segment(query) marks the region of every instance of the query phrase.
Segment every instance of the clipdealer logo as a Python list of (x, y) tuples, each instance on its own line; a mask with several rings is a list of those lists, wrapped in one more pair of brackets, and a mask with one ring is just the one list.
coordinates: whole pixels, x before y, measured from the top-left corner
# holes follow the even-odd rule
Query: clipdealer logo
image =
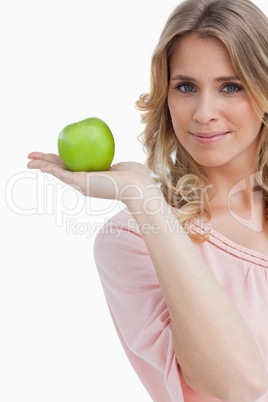
[[(21, 216), (44, 215), (50, 215), (55, 217), (55, 223), (57, 227), (61, 227), (66, 226), (66, 234), (78, 234), (86, 236), (91, 236), (102, 228), (104, 223), (102, 218), (99, 222), (78, 222), (74, 217), (84, 212), (89, 216), (103, 216), (113, 212), (118, 212), (118, 206), (120, 202), (116, 200), (104, 200), (103, 204), (97, 199), (85, 197), (74, 188), (61, 182), (51, 175), (38, 172), (22, 172), (14, 175), (7, 181), (5, 194), (7, 207), (14, 213)], [(228, 195), (228, 209), (231, 216), (238, 222), (245, 227), (250, 229), (255, 232), (261, 232), (263, 227), (263, 222), (262, 218), (263, 214), (262, 190), (256, 183), (256, 174), (252, 174), (248, 180), (244, 179), (233, 186)], [(251, 212), (249, 217), (242, 217), (236, 209), (232, 208), (234, 198), (239, 198), (241, 194), (250, 188), (252, 190), (250, 203), (251, 207)], [(150, 210), (150, 203), (151, 199), (146, 199), (142, 208), (152, 215), (161, 213), (161, 209), (154, 211)], [(26, 206), (22, 201), (23, 192), (27, 192), (29, 188), (31, 193), (27, 197)], [(161, 228), (151, 227), (147, 230), (154, 232), (159, 232)], [(136, 189), (139, 192), (137, 198), (142, 197), (142, 188)], [(128, 184), (127, 189), (132, 186)]]

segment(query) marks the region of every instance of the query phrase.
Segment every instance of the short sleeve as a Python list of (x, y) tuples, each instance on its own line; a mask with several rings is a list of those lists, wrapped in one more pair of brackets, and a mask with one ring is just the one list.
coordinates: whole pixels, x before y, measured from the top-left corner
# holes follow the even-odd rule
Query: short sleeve
[(173, 347), (171, 327), (169, 312), (151, 260), (144, 241), (135, 220), (126, 208), (108, 221), (97, 235), (94, 246), (95, 261), (108, 305), (114, 324), (123, 347), (133, 367), (151, 396), (154, 402), (183, 402), (183, 398), (179, 372)]

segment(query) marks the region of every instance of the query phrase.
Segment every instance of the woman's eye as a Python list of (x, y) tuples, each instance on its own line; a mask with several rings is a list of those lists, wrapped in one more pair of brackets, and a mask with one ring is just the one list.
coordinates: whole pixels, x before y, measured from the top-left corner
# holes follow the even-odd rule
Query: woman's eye
[(190, 93), (195, 91), (194, 87), (192, 85), (188, 84), (180, 84), (176, 86), (176, 90), (177, 89), (180, 91), (184, 93)]
[(239, 86), (234, 84), (227, 84), (229, 85), (225, 85), (224, 89), (223, 87), (223, 92), (230, 93), (236, 93), (240, 91), (241, 90), (243, 89)]

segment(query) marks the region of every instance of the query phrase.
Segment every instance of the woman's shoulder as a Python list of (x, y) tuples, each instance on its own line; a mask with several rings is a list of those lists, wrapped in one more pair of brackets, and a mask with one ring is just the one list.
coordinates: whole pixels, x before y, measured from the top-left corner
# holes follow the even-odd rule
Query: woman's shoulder
[(99, 231), (97, 235), (96, 240), (100, 238), (104, 239), (106, 237), (117, 239), (125, 233), (131, 233), (136, 235), (141, 236), (140, 229), (139, 231), (139, 226), (134, 218), (127, 208), (125, 208), (114, 215), (107, 220), (103, 225)]
[(128, 258), (132, 253), (136, 253), (141, 250), (146, 250), (146, 247), (138, 225), (136, 221), (127, 208), (125, 208), (107, 220), (99, 231), (95, 239), (94, 246), (94, 251), (95, 259), (100, 260), (109, 258), (113, 259), (119, 257), (117, 256)]
[(103, 226), (97, 235), (94, 244), (94, 260), (102, 282), (104, 286), (112, 287), (114, 289), (126, 289), (127, 286), (130, 286), (132, 290), (136, 287), (137, 291), (140, 291), (141, 286), (147, 286), (148, 283), (158, 286), (157, 277), (148, 251), (144, 240), (139, 230), (138, 224), (134, 218), (126, 208), (109, 219)]

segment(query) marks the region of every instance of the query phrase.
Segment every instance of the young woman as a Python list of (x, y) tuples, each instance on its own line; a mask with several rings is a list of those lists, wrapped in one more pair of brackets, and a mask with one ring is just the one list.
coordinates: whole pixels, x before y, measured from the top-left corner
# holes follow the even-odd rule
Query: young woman
[(268, 108), (268, 20), (250, 0), (186, 0), (175, 9), (168, 20), (152, 59), (151, 93), (142, 95), (137, 105), (144, 113), (142, 121), (146, 124), (142, 139), (148, 155), (147, 167), (137, 163), (117, 163), (104, 173), (69, 172), (55, 154), (30, 153), (29, 168), (37, 168), (53, 174), (66, 183), (74, 186), (87, 196), (116, 199), (124, 202), (127, 208), (110, 220), (98, 235), (95, 244), (95, 256), (106, 299), (119, 337), (130, 361), (154, 402), (222, 401), (231, 402), (268, 401), (268, 164), (268, 125), (266, 120)]

